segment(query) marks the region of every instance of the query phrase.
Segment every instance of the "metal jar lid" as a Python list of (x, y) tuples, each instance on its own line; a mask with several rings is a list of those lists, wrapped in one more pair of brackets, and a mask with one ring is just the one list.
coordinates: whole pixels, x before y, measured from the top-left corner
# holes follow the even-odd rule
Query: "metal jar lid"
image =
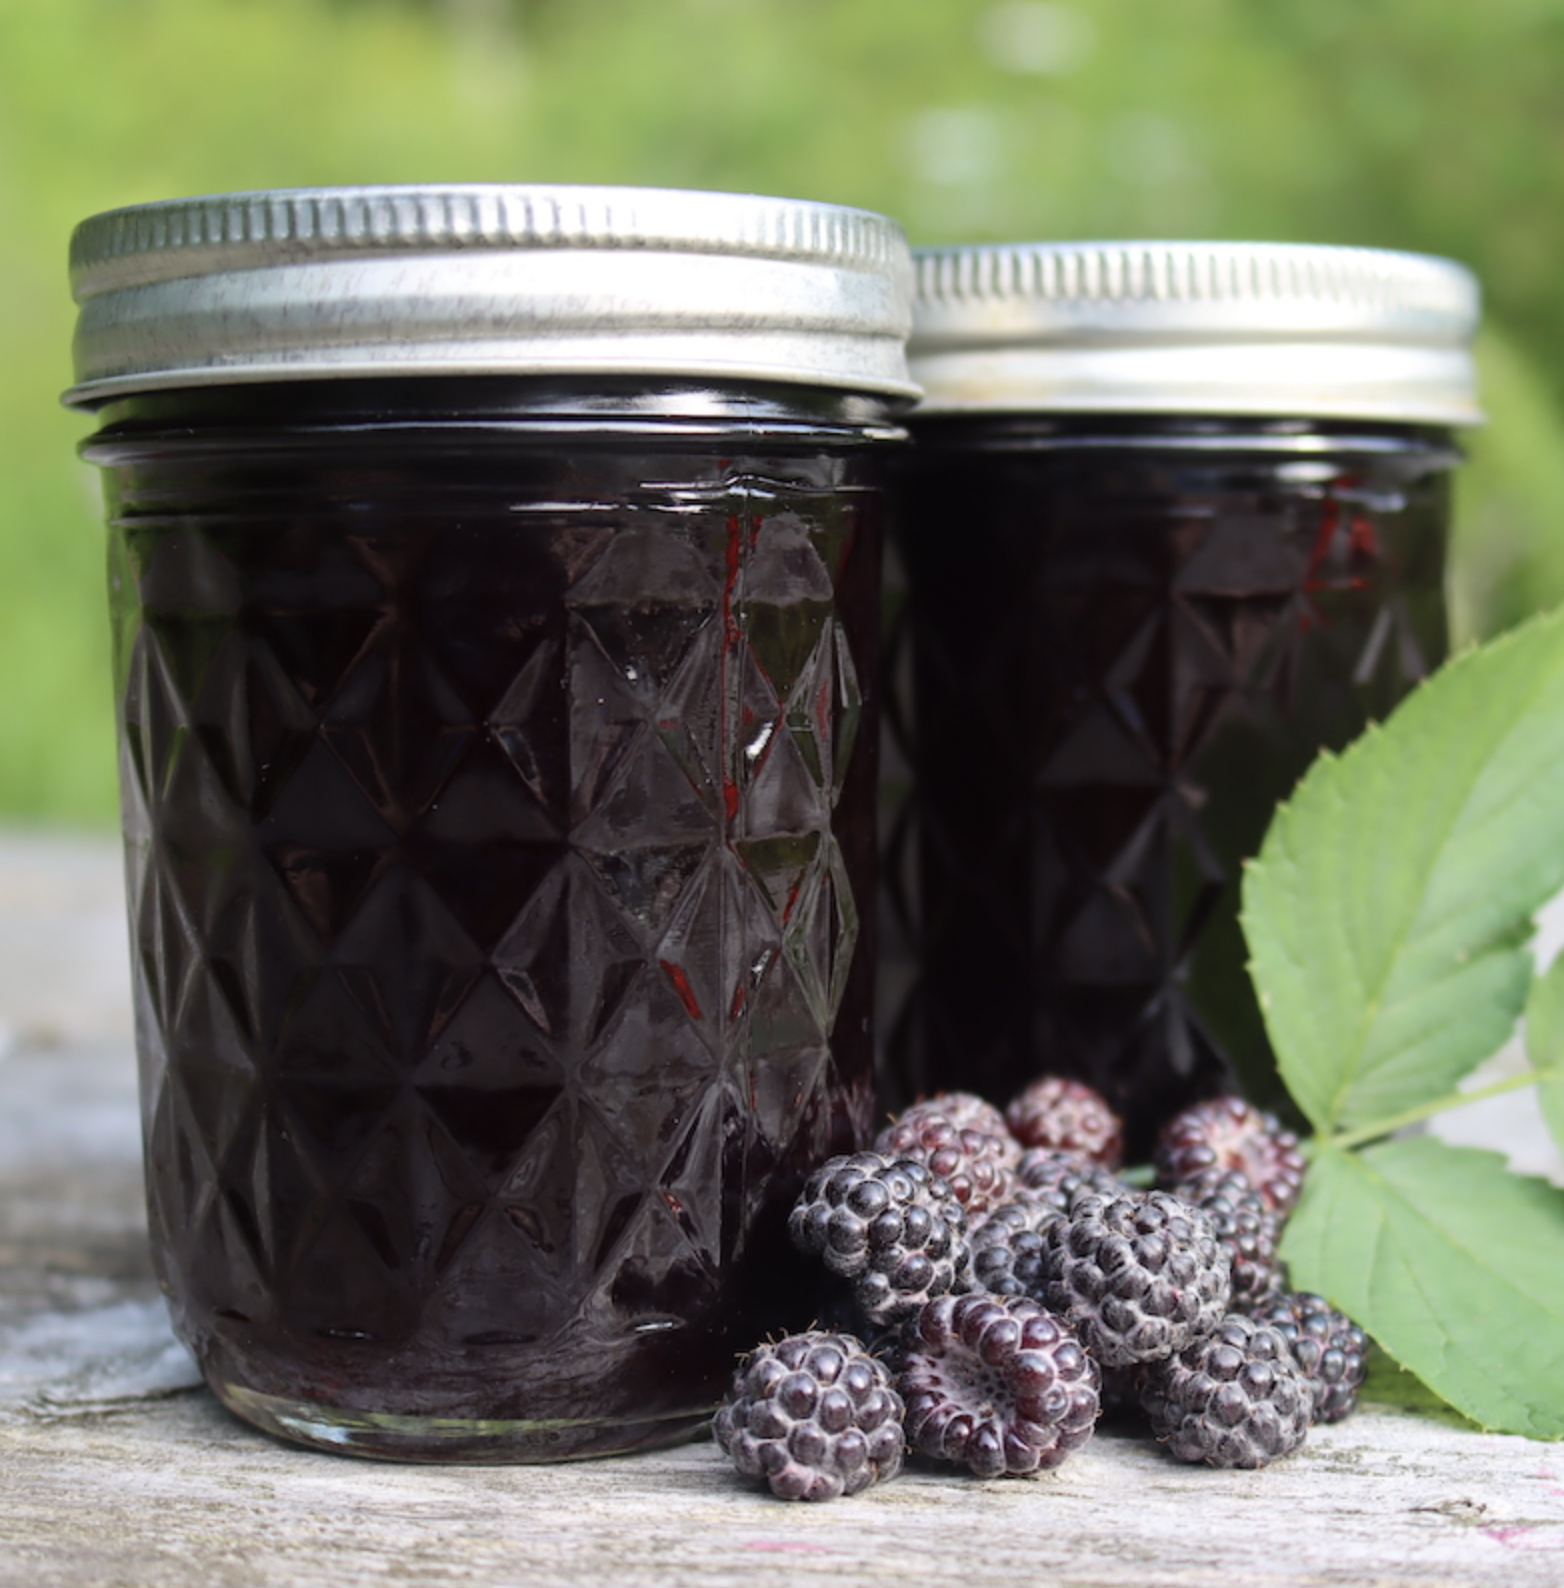
[(914, 332), (908, 355), (913, 378), (925, 388), (924, 412), (1093, 412), (1257, 415), (1462, 425), (1480, 422), (1471, 344), (1479, 316), (1478, 285), (1469, 270), (1446, 259), (1380, 250), (1302, 245), (1193, 242), (1125, 242), (973, 246), (915, 250)]
[(127, 393), (191, 386), (362, 376), (627, 374), (800, 383), (898, 398), (916, 397), (904, 360), (910, 313), (910, 262), (901, 229), (883, 216), (831, 205), (738, 194), (624, 188), (465, 185), (274, 191), (193, 198), (110, 211), (84, 221), (71, 240), (71, 285), (80, 307), (68, 404), (89, 405)]

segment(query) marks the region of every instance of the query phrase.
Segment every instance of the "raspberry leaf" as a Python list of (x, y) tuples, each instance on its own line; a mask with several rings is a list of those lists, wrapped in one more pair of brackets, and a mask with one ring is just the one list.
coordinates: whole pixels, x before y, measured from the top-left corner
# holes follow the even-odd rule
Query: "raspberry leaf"
[(1482, 1431), (1481, 1426), (1457, 1411), (1380, 1348), (1371, 1348), (1368, 1373), (1361, 1389), (1360, 1400), (1412, 1412), (1469, 1431)]
[(1242, 912), (1253, 976), (1283, 1078), (1299, 1106), (1320, 1133), (1364, 1129), (1439, 1099), (1507, 1039), (1524, 1005), (1532, 973), (1527, 947), (1533, 912), (1564, 885), (1564, 800), (1558, 797), (1557, 768), (1564, 763), (1564, 613), (1553, 613), (1452, 661), (1338, 757), (1322, 756), (1274, 818), (1259, 856), (1245, 871)]
[(1525, 1011), (1527, 1053), (1537, 1074), (1538, 1096), (1542, 1112), (1555, 1141), (1564, 1151), (1564, 954), (1560, 954), (1545, 974), (1534, 981)]
[(1318, 1154), (1281, 1248), (1296, 1287), (1319, 1292), (1357, 1321), (1385, 1350), (1451, 1405), (1486, 1428), (1541, 1438), (1564, 1438), (1564, 1190), (1507, 1172), (1502, 1156), (1424, 1138), (1390, 1141), (1354, 1154), (1327, 1147)]

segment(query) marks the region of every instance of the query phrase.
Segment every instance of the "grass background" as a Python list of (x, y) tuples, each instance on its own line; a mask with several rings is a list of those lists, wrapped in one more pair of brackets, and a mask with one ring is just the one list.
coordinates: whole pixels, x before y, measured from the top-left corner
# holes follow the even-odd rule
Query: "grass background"
[(72, 224), (96, 209), (205, 191), (371, 181), (577, 181), (730, 188), (854, 203), (897, 215), (914, 240), (1156, 236), (1258, 238), (1404, 247), (1452, 255), (1477, 269), (1487, 296), (1480, 366), (1490, 425), (1469, 437), (1450, 587), (1458, 638), (1489, 633), (1564, 597), (1564, 101), (1564, 0), (1489, 0), (1480, 8), (1434, 6), (1419, 0), (631, 0), (0, 0), (0, 816), (109, 825), (115, 804), (98, 484), (73, 450), (91, 422), (57, 406), (70, 377), (66, 248)]

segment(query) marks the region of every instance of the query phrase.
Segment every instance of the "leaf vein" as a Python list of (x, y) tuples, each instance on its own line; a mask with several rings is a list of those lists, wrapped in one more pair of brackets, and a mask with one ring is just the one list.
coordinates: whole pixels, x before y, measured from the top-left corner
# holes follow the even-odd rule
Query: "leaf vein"
[[(1327, 1123), (1331, 1128), (1340, 1123), (1363, 1072), (1370, 1035), (1382, 1015), (1384, 1003), (1399, 970), (1410, 953), (1424, 942), (1430, 931), (1417, 931), (1437, 882), (1438, 866), (1426, 863), (1418, 867), (1419, 883), (1408, 891), (1404, 904), (1380, 933), (1390, 941), (1389, 951), (1377, 966), (1366, 963), (1365, 955), (1349, 954), (1362, 995), (1359, 1012), (1328, 1108)], [(1504, 720), (1497, 732), (1484, 733), (1480, 760), (1490, 768), (1516, 740), (1536, 702), (1556, 686), (1557, 659), (1548, 666), (1535, 669), (1519, 684), (1512, 667), (1505, 676), (1509, 686), (1496, 701), (1490, 689), (1486, 702), (1490, 715), (1502, 712)], [(1464, 781), (1464, 792), (1444, 809), (1424, 833), (1421, 848), (1424, 855), (1440, 855), (1476, 810), (1479, 792), (1491, 799), (1492, 791), (1480, 772), (1467, 780), (1440, 778), (1445, 787)], [(1388, 736), (1377, 736), (1353, 748), (1376, 760)], [(1329, 791), (1339, 806), (1345, 804), (1342, 790)], [(1383, 893), (1374, 902), (1389, 913)], [(1513, 644), (1525, 631), (1506, 637)], [(1521, 797), (1520, 783), (1510, 802)], [(1505, 649), (1503, 640), (1489, 651)], [(1350, 750), (1342, 764), (1353, 759)]]

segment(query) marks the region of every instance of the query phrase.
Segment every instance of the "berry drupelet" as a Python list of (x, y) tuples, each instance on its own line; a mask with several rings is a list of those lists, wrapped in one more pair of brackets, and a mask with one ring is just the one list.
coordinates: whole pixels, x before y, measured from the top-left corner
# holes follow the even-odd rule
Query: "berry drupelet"
[(908, 1444), (925, 1456), (966, 1466), (978, 1476), (1024, 1475), (1055, 1467), (1090, 1438), (1099, 1412), (1100, 1370), (1070, 1329), (1038, 1303), (1026, 1297), (999, 1298), (975, 1294), (940, 1299), (926, 1306), (908, 1330), (898, 1382), (905, 1402)]
[(1064, 1213), (1043, 1193), (1022, 1188), (1007, 1202), (994, 1209), (970, 1231), (973, 1288), (997, 1296), (1029, 1295), (1038, 1298), (1042, 1282), (1042, 1231)]
[(940, 1092), (912, 1104), (896, 1117), (894, 1123), (917, 1125), (928, 1119), (944, 1120), (959, 1129), (974, 1130), (997, 1139), (1012, 1161), (1021, 1149), (1011, 1136), (1004, 1115), (996, 1106), (974, 1093), (962, 1092)]
[(1116, 1367), (1165, 1358), (1211, 1331), (1229, 1308), (1231, 1256), (1218, 1239), (1209, 1216), (1172, 1196), (1154, 1191), (1142, 1195), (1131, 1192), (1111, 1199), (1090, 1195), (1077, 1198), (1069, 1215), (1048, 1225), (1043, 1234), (1043, 1302), (1071, 1323), (1102, 1367)]
[(822, 1501), (852, 1494), (896, 1476), (903, 1462), (902, 1402), (884, 1365), (868, 1354), (854, 1336), (812, 1331), (754, 1348), (741, 1364), (712, 1426), (716, 1442), (742, 1475), (765, 1480), (773, 1495), (790, 1500)]
[(857, 1305), (871, 1324), (884, 1324), (908, 1317), (933, 1297), (967, 1289), (970, 1260), (965, 1214), (948, 1185), (920, 1163), (867, 1152), (830, 1159), (812, 1174), (790, 1216), (789, 1233), (794, 1245), (807, 1254), (820, 1257), (830, 1271), (852, 1281)]
[(1232, 1310), (1251, 1313), (1281, 1297), (1285, 1291), (1284, 1277), (1277, 1255), (1283, 1219), (1267, 1207), (1264, 1200), (1241, 1174), (1215, 1166), (1180, 1184), (1172, 1194), (1205, 1212), (1211, 1218), (1217, 1237), (1231, 1254)]
[(1313, 1421), (1334, 1422), (1344, 1419), (1356, 1408), (1359, 1390), (1367, 1374), (1368, 1343), (1364, 1331), (1320, 1296), (1305, 1291), (1284, 1295), (1252, 1313), (1256, 1320), (1277, 1330), (1287, 1340), (1293, 1357), (1309, 1380), (1315, 1396)]
[(1209, 1336), (1196, 1341), (1168, 1360), (1144, 1369), (1141, 1384), (1142, 1405), (1149, 1416), (1154, 1434), (1181, 1460), (1222, 1467), (1259, 1468), (1302, 1445), (1312, 1418), (1313, 1390), (1280, 1332), (1243, 1315), (1229, 1314)]
[(1179, 1186), (1207, 1170), (1218, 1167), (1241, 1174), (1273, 1212), (1285, 1216), (1298, 1201), (1306, 1165), (1298, 1147), (1298, 1137), (1283, 1128), (1273, 1114), (1262, 1113), (1237, 1096), (1223, 1095), (1183, 1110), (1165, 1125), (1153, 1155), (1159, 1186), (1177, 1192)]
[(979, 1130), (957, 1126), (949, 1119), (930, 1112), (904, 1116), (881, 1131), (873, 1143), (874, 1150), (890, 1158), (920, 1162), (948, 1185), (969, 1215), (980, 1215), (1008, 1198), (1014, 1184), (1011, 1165), (1014, 1155), (1014, 1142)]
[(1013, 1136), (1026, 1148), (1042, 1148), (1080, 1153), (1110, 1170), (1118, 1167), (1123, 1155), (1123, 1123), (1099, 1092), (1082, 1082), (1050, 1074), (1033, 1082), (1011, 1101), (1004, 1116)]
[(1075, 1198), (1086, 1193), (1110, 1198), (1124, 1194), (1127, 1188), (1112, 1172), (1081, 1153), (1053, 1148), (1035, 1147), (1024, 1150), (1016, 1168), (1016, 1179), (1022, 1187), (1045, 1194), (1061, 1212), (1068, 1212)]

